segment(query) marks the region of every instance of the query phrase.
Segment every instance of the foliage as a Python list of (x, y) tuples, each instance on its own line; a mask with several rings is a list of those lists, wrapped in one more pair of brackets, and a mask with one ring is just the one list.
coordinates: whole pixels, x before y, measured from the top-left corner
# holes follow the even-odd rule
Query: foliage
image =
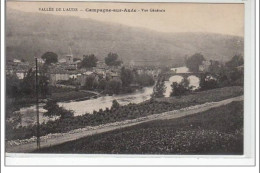
[(61, 80), (57, 81), (57, 84), (67, 85), (78, 86), (81, 84), (76, 80), (71, 78), (68, 80)]
[(106, 86), (106, 92), (109, 94), (119, 94), (122, 88), (122, 82), (121, 80), (113, 79), (109, 81)]
[(243, 154), (243, 102), (232, 102), (230, 104), (208, 110), (204, 112), (194, 114), (194, 116), (188, 116), (180, 118), (168, 120), (161, 120), (148, 122), (137, 125), (100, 134), (84, 138), (48, 148), (41, 149), (41, 150), (35, 152), (52, 153), (93, 153), (122, 154)]
[(85, 82), (84, 88), (88, 90), (92, 90), (94, 85), (95, 77), (96, 76), (90, 75), (86, 77)]
[(223, 69), (223, 65), (221, 65), (219, 61), (216, 61), (210, 60), (210, 64), (208, 69), (208, 73), (209, 72), (213, 74), (216, 74), (221, 72)]
[(105, 56), (105, 63), (109, 66), (120, 66), (122, 63), (122, 61), (118, 60), (118, 55), (116, 53), (112, 53), (110, 52), (107, 56), (106, 58)]
[(242, 55), (236, 55), (234, 56), (233, 56), (231, 60), (226, 63), (226, 67), (230, 68), (234, 68), (240, 66), (244, 64), (244, 60)]
[(19, 92), (20, 87), (20, 83), (21, 83), (17, 76), (15, 75), (6, 75), (6, 95), (9, 97), (14, 98), (19, 96), (20, 94), (20, 90)]
[(81, 63), (80, 64), (80, 68), (87, 68), (96, 67), (98, 59), (97, 61), (97, 59), (95, 55), (93, 54), (89, 54), (91, 55), (83, 55), (83, 59)]
[(218, 88), (219, 85), (217, 79), (214, 77), (206, 73), (204, 74), (202, 74), (200, 78), (200, 89), (202, 90), (206, 90), (211, 89)]
[(21, 88), (20, 88), (22, 95), (35, 95), (35, 71), (32, 70), (32, 69), (28, 69), (30, 70), (28, 71), (26, 76), (23, 79), (21, 83)]
[(49, 65), (49, 64), (53, 63), (57, 63), (58, 61), (58, 55), (56, 53), (52, 52), (48, 52), (44, 53), (41, 57), (44, 61), (45, 59), (45, 64)]
[(73, 62), (75, 62), (82, 59), (78, 58), (73, 58)]
[(203, 55), (199, 53), (197, 53), (191, 56), (192, 57), (187, 58), (185, 64), (186, 62), (187, 69), (188, 67), (190, 71), (193, 72), (199, 72), (199, 66), (203, 64), (202, 63), (205, 59)]
[(240, 66), (243, 66), (243, 57), (239, 55), (235, 55), (233, 58), (224, 65), (222, 65), (217, 61), (211, 61), (208, 72), (201, 74), (200, 81), (200, 90), (204, 90), (216, 88), (221, 87), (230, 86), (234, 85), (243, 86), (244, 82), (244, 72), (243, 68), (241, 69), (237, 68)]
[[(23, 80), (21, 81), (20, 90), (21, 95), (26, 96), (31, 96), (36, 94), (36, 76), (35, 78), (36, 72), (31, 69), (30, 68)], [(49, 92), (48, 85), (48, 79), (45, 75), (41, 73), (41, 71), (40, 70), (38, 77), (38, 86), (39, 90), (38, 90), (40, 94), (43, 98), (47, 98), (46, 97)]]
[(180, 83), (174, 82), (173, 82), (171, 86), (172, 90), (171, 94), (172, 98), (174, 96), (179, 96), (189, 93), (191, 91), (192, 87), (189, 86), (189, 80), (186, 78), (184, 78)]
[(122, 67), (121, 70), (121, 74), (120, 74), (122, 82), (123, 87), (126, 87), (130, 85), (133, 81), (134, 77), (133, 72), (129, 69), (124, 68), (126, 67)]
[(62, 118), (66, 118), (71, 117), (73, 116), (73, 112), (65, 109), (59, 106), (58, 105), (56, 101), (52, 100), (48, 100), (46, 104), (43, 108), (47, 110), (47, 112), (46, 112), (42, 115), (51, 117), (54, 116), (60, 116)]
[(105, 90), (106, 89), (107, 81), (105, 79), (101, 79), (98, 84), (97, 88), (101, 90)]
[[(51, 133), (57, 133), (66, 132), (75, 129), (82, 128), (88, 126), (96, 126), (102, 124), (110, 123), (129, 119), (133, 119), (150, 115), (155, 114), (176, 110), (187, 107), (205, 103), (210, 102), (219, 101), (225, 99), (234, 97), (243, 94), (243, 88), (235, 86), (236, 87), (230, 87), (217, 89), (206, 91), (199, 92), (192, 94), (183, 96), (180, 98), (173, 97), (167, 98), (157, 98), (150, 101), (145, 102), (138, 104), (133, 104), (123, 105), (116, 109), (108, 109), (93, 113), (94, 114), (87, 114), (80, 116), (71, 117), (64, 119), (58, 119), (54, 121), (48, 121), (47, 123), (41, 124), (41, 134), (44, 135)], [(29, 138), (36, 135), (36, 126), (30, 126), (26, 127), (21, 127), (14, 129), (7, 129), (8, 133), (6, 136), (7, 140), (14, 139), (20, 139)]]
[(159, 75), (157, 82), (153, 90), (152, 98), (159, 98), (164, 97), (164, 94), (166, 90), (165, 83), (164, 85), (165, 78), (161, 75)]
[(139, 74), (141, 75), (136, 75), (136, 83), (137, 83), (141, 86), (147, 87), (145, 86), (150, 86), (154, 85), (155, 82), (153, 77), (147, 74)]
[(117, 100), (113, 100), (112, 103), (112, 105), (111, 109), (117, 109), (121, 106), (120, 105)]

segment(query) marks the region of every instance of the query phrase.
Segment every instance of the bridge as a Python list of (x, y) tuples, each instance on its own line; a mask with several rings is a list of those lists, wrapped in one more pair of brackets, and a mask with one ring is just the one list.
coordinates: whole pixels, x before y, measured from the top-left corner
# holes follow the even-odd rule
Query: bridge
[(184, 78), (188, 78), (190, 76), (195, 76), (199, 78), (200, 78), (200, 77), (202, 73), (203, 72), (193, 72), (181, 73), (177, 73), (173, 71), (168, 71), (170, 72), (166, 72), (165, 75), (167, 81), (171, 76), (182, 76)]

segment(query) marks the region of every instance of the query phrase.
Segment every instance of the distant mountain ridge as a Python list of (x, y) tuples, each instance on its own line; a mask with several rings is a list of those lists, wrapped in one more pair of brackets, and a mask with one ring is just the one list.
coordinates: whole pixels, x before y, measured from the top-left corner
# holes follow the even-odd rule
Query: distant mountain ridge
[(183, 63), (185, 57), (199, 52), (203, 54), (206, 59), (211, 59), (225, 61), (229, 60), (236, 54), (243, 54), (244, 50), (244, 42), (242, 37), (209, 33), (162, 33), (142, 28), (135, 28), (118, 24), (105, 22), (101, 22), (90, 19), (84, 19), (77, 17), (69, 16), (67, 17), (47, 14), (23, 12), (7, 8), (6, 21), (6, 55), (7, 59), (14, 58), (27, 60), (32, 62), (35, 55), (39, 57), (44, 53), (48, 51), (52, 51), (58, 54), (59, 59), (69, 53), (69, 47), (71, 47), (74, 57), (82, 58), (83, 54), (95, 54), (98, 58), (102, 59), (110, 52), (116, 52), (122, 60), (127, 63), (162, 65), (179, 64)]

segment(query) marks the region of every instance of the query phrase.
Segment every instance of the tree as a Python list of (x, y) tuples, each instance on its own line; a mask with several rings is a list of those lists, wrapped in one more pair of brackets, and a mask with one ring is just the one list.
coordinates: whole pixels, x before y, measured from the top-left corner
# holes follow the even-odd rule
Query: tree
[(19, 96), (20, 94), (19, 90), (20, 88), (20, 81), (16, 75), (6, 75), (6, 95), (9, 97), (14, 98)]
[[(211, 89), (218, 88), (219, 84), (220, 81), (219, 81), (211, 75), (207, 73), (203, 74), (202, 74), (200, 78), (200, 90), (207, 90)], [(224, 81), (224, 78), (223, 79)]]
[(97, 61), (97, 59), (95, 55), (93, 54), (89, 54), (91, 55), (83, 55), (83, 59), (81, 63), (80, 64), (80, 68), (87, 68), (96, 67), (98, 59)]
[(187, 69), (188, 67), (190, 71), (193, 72), (198, 72), (199, 70), (199, 66), (203, 64), (202, 63), (205, 59), (203, 55), (199, 53), (197, 53), (191, 56), (192, 57), (187, 58), (185, 64), (186, 62)]
[(212, 73), (216, 74), (221, 72), (223, 69), (223, 65), (221, 65), (219, 61), (210, 60), (210, 64), (207, 71), (211, 73)]
[(109, 94), (119, 94), (122, 88), (122, 81), (120, 80), (113, 79), (107, 83), (106, 88), (106, 92)]
[(120, 105), (117, 100), (113, 100), (112, 103), (112, 105), (111, 109), (117, 109), (121, 106)]
[(234, 55), (236, 56), (233, 56), (231, 60), (226, 63), (226, 67), (230, 68), (234, 68), (240, 66), (244, 64), (244, 61), (243, 56), (239, 55)]
[(78, 58), (73, 58), (73, 62), (75, 62), (82, 59)]
[(122, 67), (121, 71), (121, 75), (122, 85), (125, 87), (129, 86), (132, 82), (134, 77), (133, 72), (129, 69), (124, 68), (126, 67)]
[(145, 87), (146, 86), (150, 86), (154, 85), (155, 82), (153, 77), (147, 74), (142, 74), (138, 75), (137, 73), (136, 78), (136, 82), (140, 85)]
[(165, 78), (160, 74), (158, 78), (157, 82), (153, 90), (152, 98), (159, 98), (164, 97), (164, 94), (166, 90), (165, 83), (164, 85)]
[(122, 63), (122, 61), (118, 60), (118, 55), (116, 53), (112, 53), (110, 52), (107, 56), (106, 58), (105, 56), (105, 63), (109, 66), (120, 66)]
[(59, 106), (58, 105), (56, 101), (52, 100), (48, 100), (46, 104), (43, 108), (47, 110), (48, 111), (43, 114), (45, 116), (51, 117), (56, 116), (60, 116), (62, 118), (72, 117), (73, 116), (73, 112), (69, 110), (67, 110)]
[(99, 82), (97, 89), (98, 87), (98, 89), (105, 90), (107, 83), (108, 82), (104, 79), (101, 79)]
[(184, 78), (180, 83), (174, 82), (172, 83), (171, 88), (172, 86), (172, 91), (171, 96), (180, 96), (185, 94), (191, 91), (192, 87), (189, 86), (189, 80), (186, 78)]
[(89, 90), (93, 89), (93, 86), (95, 78), (93, 75), (89, 75), (91, 76), (87, 76), (86, 78), (84, 87)]
[(45, 59), (45, 64), (49, 65), (49, 64), (53, 63), (57, 63), (58, 61), (58, 55), (56, 53), (52, 52), (48, 52), (44, 53), (41, 57), (44, 61)]
[(23, 79), (21, 83), (21, 94), (24, 95), (35, 95), (35, 73), (36, 75), (35, 71), (34, 71), (31, 69), (33, 68), (29, 69), (26, 75)]

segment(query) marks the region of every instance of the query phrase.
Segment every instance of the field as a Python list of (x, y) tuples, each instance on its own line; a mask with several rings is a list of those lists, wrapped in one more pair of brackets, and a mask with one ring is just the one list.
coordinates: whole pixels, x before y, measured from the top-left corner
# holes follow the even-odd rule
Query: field
[[(51, 121), (44, 123), (40, 126), (40, 130), (41, 136), (51, 133), (55, 133), (68, 132), (68, 131), (89, 126), (96, 126), (102, 124), (110, 123), (129, 119), (133, 119), (150, 115), (180, 109), (186, 107), (214, 101), (218, 101), (238, 96), (243, 94), (243, 87), (228, 87), (200, 92), (196, 94), (187, 95), (179, 98), (175, 98), (173, 103), (172, 98), (153, 100), (138, 104), (131, 104), (118, 107), (120, 108), (112, 109), (101, 110), (92, 114), (86, 114), (82, 116), (72, 117)], [(6, 130), (7, 134), (7, 140), (20, 139), (24, 139), (29, 138), (36, 135), (36, 125), (32, 126), (15, 128), (12, 128), (8, 126)]]
[(234, 86), (230, 87), (226, 87), (208, 90), (199, 92), (195, 92), (191, 94), (180, 96), (182, 97), (177, 97), (161, 98), (157, 98), (156, 101), (170, 103), (179, 104), (177, 103), (184, 104), (190, 104), (191, 102), (195, 103), (200, 104), (211, 101), (218, 101), (226, 99), (237, 95), (241, 95), (243, 92), (243, 87), (239, 86)]
[(79, 153), (112, 154), (243, 154), (243, 102), (232, 102), (230, 104), (216, 108), (211, 109), (205, 112), (199, 113), (185, 117), (169, 120), (153, 121), (130, 127), (109, 132), (88, 137), (48, 148), (44, 148), (34, 152), (45, 153)]

